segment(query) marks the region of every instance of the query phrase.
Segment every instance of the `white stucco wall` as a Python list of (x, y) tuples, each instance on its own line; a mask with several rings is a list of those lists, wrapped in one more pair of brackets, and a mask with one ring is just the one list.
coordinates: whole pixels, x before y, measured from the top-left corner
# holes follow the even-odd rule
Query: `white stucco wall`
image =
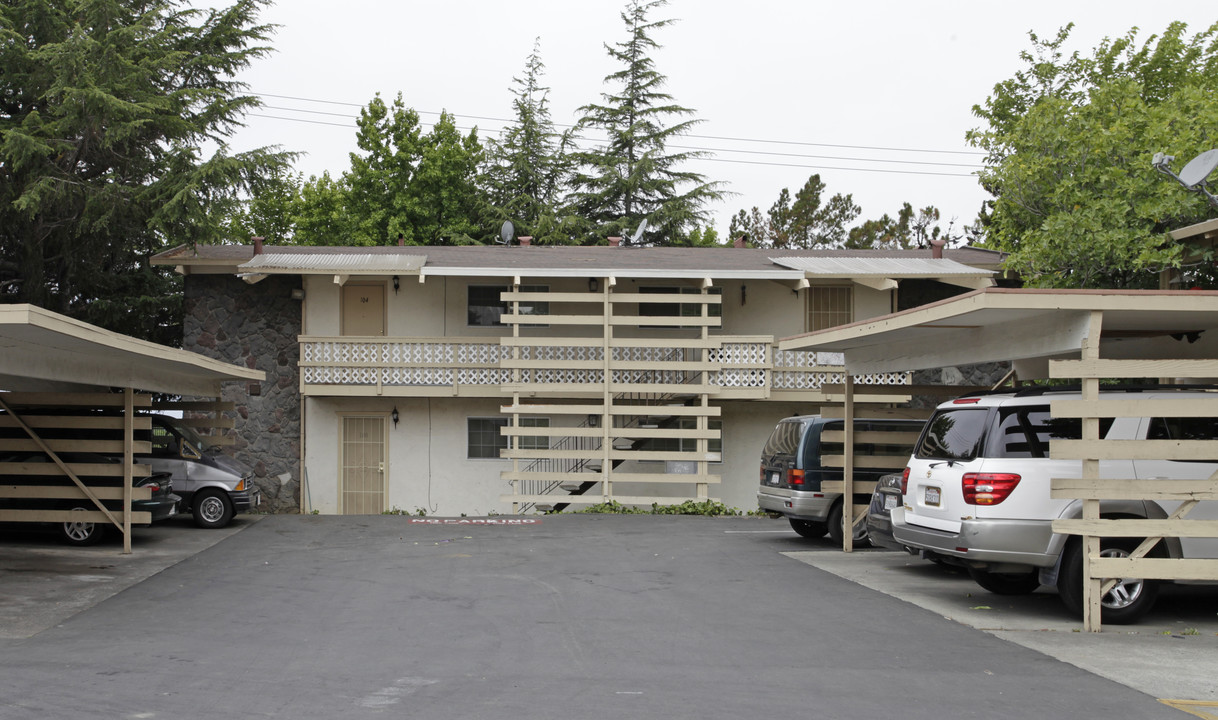
[[(399, 509), (413, 514), (424, 508), (429, 515), (453, 516), (511, 512), (511, 504), (500, 502), (499, 495), (511, 492), (508, 483), (500, 479), (499, 472), (510, 469), (511, 461), (495, 459), (468, 459), (467, 426), (468, 417), (498, 417), (499, 401), (488, 399), (433, 398), (311, 398), (306, 402), (305, 420), (309, 438), (305, 450), (307, 486), (304, 496), (304, 512), (339, 513), (338, 495), (341, 418), (346, 414), (364, 413), (386, 415), (396, 406), (401, 420), (396, 428), (388, 421), (386, 510)], [(747, 511), (756, 508), (757, 470), (761, 448), (777, 421), (791, 414), (811, 412), (814, 408), (787, 403), (737, 402), (727, 404), (723, 410), (724, 462), (711, 464), (711, 472), (722, 474), (723, 483), (709, 488), (709, 495), (732, 507)], [(617, 486), (619, 494), (671, 496), (693, 494), (693, 485), (632, 484)], [(624, 463), (619, 471), (656, 470), (655, 464)], [(566, 418), (554, 416), (550, 420), (554, 426)]]
[(331, 514), (339, 512), (339, 461), (342, 417), (344, 413), (388, 414), (396, 405), (400, 420), (396, 428), (388, 422), (386, 510), (397, 509), (413, 513), (423, 508), (428, 514), (453, 515), (510, 511), (510, 505), (499, 504), (498, 495), (510, 489), (499, 477), (499, 471), (509, 469), (509, 460), (467, 459), (467, 417), (498, 417), (500, 401), (489, 399), (426, 398), (309, 398), (305, 410), (308, 439), (305, 450), (305, 461), (308, 484), (304, 510)]
[[(389, 414), (396, 405), (401, 420), (395, 429), (389, 422), (387, 455), (385, 508), (444, 515), (510, 513), (511, 505), (498, 500), (511, 489), (498, 475), (512, 466), (509, 460), (467, 458), (467, 418), (496, 416), (509, 398), (467, 398), (309, 397), (304, 410), (306, 487), (302, 493), (303, 510), (334, 514), (340, 510), (338, 491), (341, 419), (343, 413)], [(431, 277), (421, 284), (416, 276), (402, 276), (397, 294), (387, 277), (376, 281), (385, 283), (386, 327), (388, 337), (498, 337), (512, 334), (510, 328), (467, 326), (467, 291), (470, 284), (496, 285), (509, 283), (511, 279)], [(723, 402), (723, 462), (711, 464), (709, 472), (723, 476), (723, 483), (709, 488), (709, 495), (742, 510), (756, 509), (757, 472), (760, 450), (776, 422), (783, 417), (817, 411), (814, 406), (785, 402)], [(712, 334), (788, 336), (805, 331), (806, 294), (774, 281), (721, 281), (723, 324)], [(329, 275), (306, 276), (305, 335), (338, 337), (341, 327), (340, 288)], [(856, 320), (890, 313), (890, 294), (855, 285), (853, 294)], [(695, 488), (689, 484), (618, 485), (615, 495), (692, 496)], [(588, 278), (536, 279), (522, 278), (523, 284), (548, 286), (556, 292), (588, 292)], [(616, 328), (617, 336), (666, 337), (699, 337), (700, 329)], [(600, 327), (521, 328), (522, 335), (599, 335)], [(620, 280), (615, 291), (635, 293), (642, 286), (698, 286), (697, 281), (630, 280)], [(552, 303), (550, 314), (576, 314), (600, 311), (594, 303)], [(656, 464), (627, 463), (618, 468), (623, 472), (655, 472)], [(578, 420), (554, 416), (551, 425)]]

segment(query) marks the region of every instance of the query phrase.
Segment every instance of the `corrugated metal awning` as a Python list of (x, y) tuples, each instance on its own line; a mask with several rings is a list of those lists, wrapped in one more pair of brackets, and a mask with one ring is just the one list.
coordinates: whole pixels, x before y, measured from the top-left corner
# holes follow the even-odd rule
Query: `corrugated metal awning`
[(853, 277), (863, 275), (903, 278), (934, 278), (950, 276), (973, 277), (990, 277), (993, 273), (952, 260), (939, 258), (902, 258), (864, 257), (841, 258), (829, 257), (777, 257), (770, 260), (776, 264), (790, 268), (804, 271), (808, 277)]
[(381, 275), (392, 275), (419, 274), (428, 259), (426, 255), (377, 254), (367, 253), (336, 254), (326, 253), (285, 253), (265, 252), (238, 266), (239, 274), (245, 275), (298, 274)]
[(930, 279), (978, 290), (993, 285), (992, 271), (972, 267), (953, 260), (941, 258), (862, 257), (775, 257), (770, 260), (778, 265), (804, 272), (806, 279), (848, 279), (856, 283), (879, 290), (886, 291), (896, 289), (899, 279)]

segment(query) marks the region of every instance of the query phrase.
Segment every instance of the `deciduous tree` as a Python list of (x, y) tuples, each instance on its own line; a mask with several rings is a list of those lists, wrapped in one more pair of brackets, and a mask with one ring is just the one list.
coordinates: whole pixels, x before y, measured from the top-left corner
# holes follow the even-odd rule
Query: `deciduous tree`
[(1071, 25), (1046, 41), (1031, 33), (1032, 49), (1021, 54), (1026, 67), (995, 87), (991, 96), (973, 112), (988, 124), (967, 134), (971, 143), (989, 153), (980, 180), (993, 196), (992, 209), (984, 216), (987, 246), (1012, 253), (1009, 264), (1031, 285), (1051, 287), (1142, 287), (1154, 284), (1159, 267), (1177, 262), (1181, 252), (1166, 236), (1168, 230), (1202, 221), (1212, 215), (1204, 200), (1155, 172), (1150, 163), (1158, 150), (1186, 159), (1218, 145), (1218, 24), (1189, 37), (1184, 23), (1173, 23), (1162, 33), (1139, 43), (1136, 28), (1116, 40), (1105, 40), (1088, 56), (1064, 53)]

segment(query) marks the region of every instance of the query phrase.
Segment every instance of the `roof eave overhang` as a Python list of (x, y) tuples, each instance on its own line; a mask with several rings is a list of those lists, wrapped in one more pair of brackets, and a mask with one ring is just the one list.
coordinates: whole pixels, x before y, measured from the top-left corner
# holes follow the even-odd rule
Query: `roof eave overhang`
[(1104, 332), (1112, 336), (1151, 337), (1218, 327), (1218, 292), (1154, 291), (1035, 291), (992, 288), (966, 294), (926, 306), (841, 327), (780, 339), (778, 349), (844, 353), (847, 370), (852, 374), (895, 372), (965, 364), (1050, 357), (1077, 353), (1088, 331), (1092, 311), (1104, 312)]

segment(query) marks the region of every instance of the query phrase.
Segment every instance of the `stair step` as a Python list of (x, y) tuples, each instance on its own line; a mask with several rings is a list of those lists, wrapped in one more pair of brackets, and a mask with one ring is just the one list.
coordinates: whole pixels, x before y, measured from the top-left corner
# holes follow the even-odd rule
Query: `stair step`
[(582, 486), (582, 482), (573, 482), (571, 483), (561, 483), (559, 486), (562, 490), (569, 493), (573, 492), (577, 490)]

